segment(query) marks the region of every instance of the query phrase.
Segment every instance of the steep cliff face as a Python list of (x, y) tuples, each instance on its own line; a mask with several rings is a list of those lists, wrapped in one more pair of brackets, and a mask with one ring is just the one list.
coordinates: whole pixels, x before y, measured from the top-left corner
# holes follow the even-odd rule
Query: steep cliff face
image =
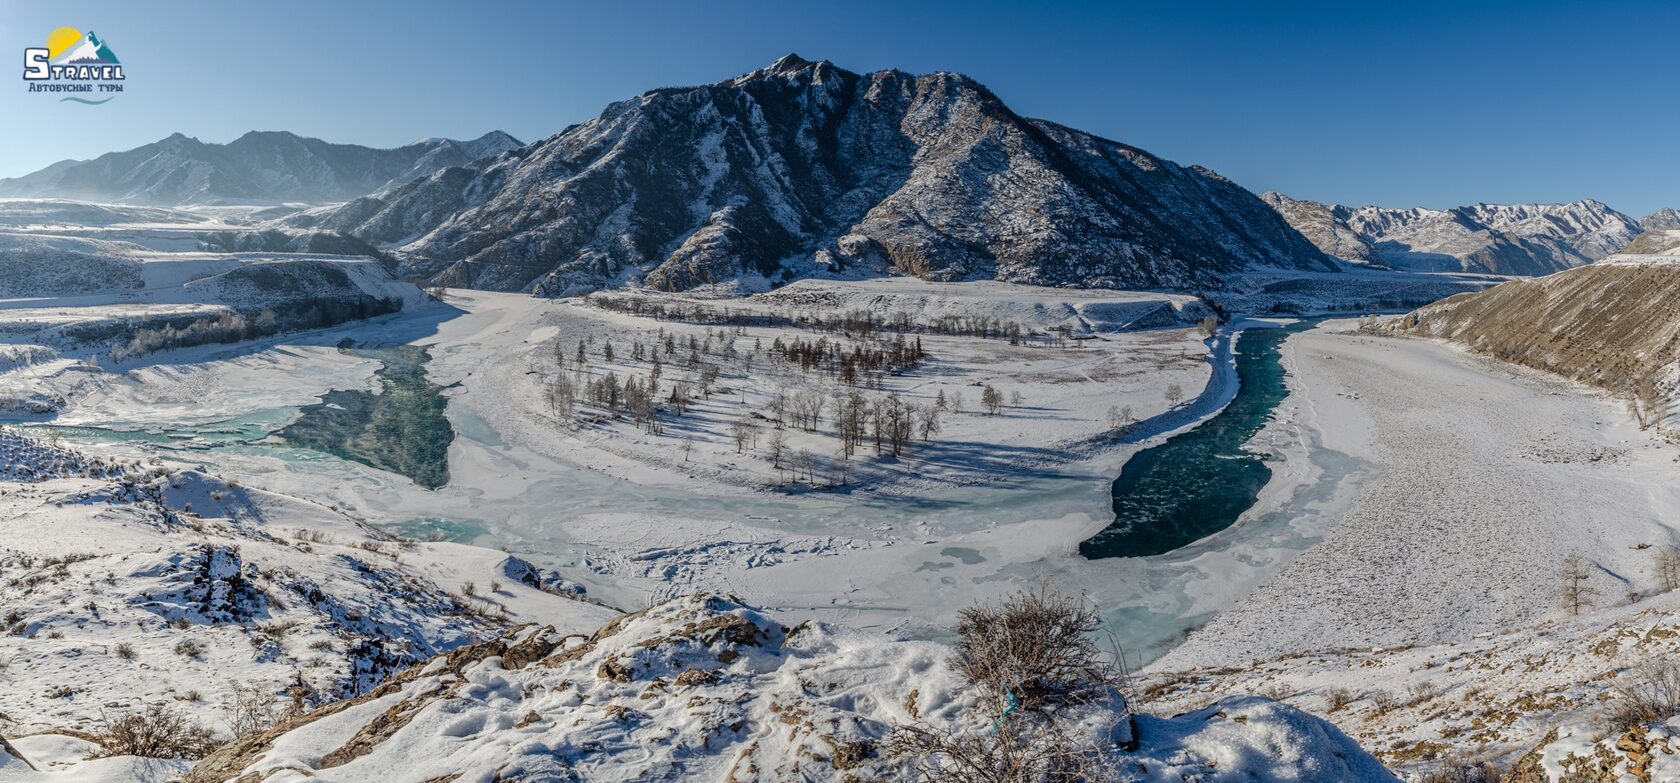
[(1641, 224), (1597, 201), (1583, 200), (1565, 204), (1478, 204), (1445, 210), (1419, 208), (1395, 209), (1369, 206), (1355, 208), (1293, 199), (1278, 193), (1263, 193), (1262, 198), (1325, 253), (1356, 263), (1376, 263), (1397, 269), (1432, 272), (1457, 271), (1536, 276), (1585, 264), (1625, 249), (1642, 231)]
[(935, 280), (994, 279), (1034, 284), (1195, 289), (1232, 272), (1258, 268), (1333, 270), (1335, 265), (1250, 192), (1205, 169), (1179, 166), (1132, 147), (1015, 114), (982, 85), (954, 73), (913, 76), (895, 70), (861, 75), (790, 55), (763, 69), (715, 85), (655, 90), (608, 107), (599, 117), (498, 159), (444, 170), (391, 192), (297, 221), (399, 246), (414, 271), (455, 285), (564, 295), (635, 282), (662, 289), (760, 290), (808, 275), (862, 276), (897, 271)]

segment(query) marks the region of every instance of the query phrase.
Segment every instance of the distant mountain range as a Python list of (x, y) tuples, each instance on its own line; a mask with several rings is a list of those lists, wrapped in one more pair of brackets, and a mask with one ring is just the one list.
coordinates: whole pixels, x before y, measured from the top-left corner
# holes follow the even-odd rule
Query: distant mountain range
[(384, 194), (296, 218), (292, 226), (340, 230), (377, 243), (398, 243), (410, 271), (456, 285), (563, 295), (634, 282), (668, 290), (756, 291), (805, 276), (863, 276), (898, 271), (933, 280), (992, 279), (1047, 285), (1191, 289), (1211, 285), (1230, 273), (1258, 269), (1333, 271), (1339, 268), (1256, 196), (1208, 169), (1169, 162), (1134, 147), (1017, 114), (982, 85), (953, 72), (915, 76), (891, 69), (864, 75), (790, 55), (761, 70), (706, 86), (658, 89), (609, 106), (599, 117), (500, 158), (445, 169)]
[(1462, 271), (1517, 275), (1539, 275), (1579, 266), (1623, 250), (1645, 230), (1660, 227), (1666, 220), (1680, 227), (1680, 213), (1668, 209), (1638, 221), (1599, 202), (1587, 199), (1566, 204), (1478, 204), (1444, 210), (1417, 208), (1349, 207), (1294, 199), (1276, 192), (1260, 196), (1319, 248), (1329, 254), (1354, 263), (1380, 265), (1408, 271)]
[(159, 206), (230, 203), (341, 202), (391, 188), (450, 166), (456, 166), (523, 146), (519, 141), (499, 130), (470, 141), (430, 139), (390, 150), (327, 142), (287, 132), (252, 132), (224, 145), (205, 143), (178, 133), (157, 142), (126, 151), (110, 153), (88, 161), (62, 161), (30, 175), (0, 181), (0, 197), (50, 197)]

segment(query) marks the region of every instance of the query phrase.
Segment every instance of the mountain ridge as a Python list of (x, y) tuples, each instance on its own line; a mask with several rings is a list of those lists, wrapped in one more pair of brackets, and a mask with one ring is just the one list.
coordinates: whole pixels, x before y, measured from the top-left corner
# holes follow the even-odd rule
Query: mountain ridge
[(1581, 266), (1622, 250), (1643, 231), (1638, 222), (1598, 201), (1586, 198), (1565, 204), (1475, 204), (1446, 209), (1415, 208), (1353, 207), (1297, 199), (1270, 191), (1260, 196), (1325, 253), (1354, 263), (1379, 265), (1410, 271), (1476, 272), (1530, 276)]
[(51, 197), (157, 206), (229, 203), (340, 202), (389, 189), (442, 168), (458, 165), (523, 146), (514, 137), (497, 130), (471, 140), (433, 139), (387, 149), (332, 143), (286, 131), (252, 131), (226, 144), (207, 143), (179, 132), (149, 144), (83, 161), (61, 161), (25, 176), (0, 180), (0, 197)]
[(894, 69), (862, 74), (790, 54), (763, 68), (710, 85), (658, 88), (609, 105), (600, 115), (500, 158), (448, 169), (334, 210), (297, 217), (290, 226), (342, 231), (396, 248), (411, 273), (460, 286), (564, 295), (634, 283), (665, 290), (721, 289), (730, 293), (761, 290), (807, 276), (847, 277), (902, 273), (934, 280), (991, 279), (1045, 285), (1193, 289), (1215, 284), (1225, 274), (1262, 268), (1332, 271), (1339, 268), (1245, 189), (1204, 168), (1175, 164), (1124, 144), (1017, 114), (980, 83), (949, 71), (915, 77)]

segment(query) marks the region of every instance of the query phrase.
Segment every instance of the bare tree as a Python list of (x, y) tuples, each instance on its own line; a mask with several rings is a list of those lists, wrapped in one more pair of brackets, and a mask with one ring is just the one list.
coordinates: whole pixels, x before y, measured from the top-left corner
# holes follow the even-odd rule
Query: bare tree
[(744, 416), (731, 422), (730, 428), (731, 436), (737, 448), (737, 454), (742, 453), (749, 443), (755, 440), (755, 434), (756, 426)]
[(1010, 404), (1014, 407), (1019, 407), (1023, 405), (1025, 401), (1023, 396), (1020, 391), (1016, 390), (1011, 392), (1010, 397)]
[(795, 473), (795, 481), (800, 472), (804, 473), (809, 483), (814, 485), (816, 481), (814, 472), (815, 468), (815, 458), (809, 450), (801, 449), (794, 455)]
[(1659, 581), (1664, 591), (1672, 591), (1680, 588), (1680, 545), (1669, 545), (1660, 549), (1656, 556), (1656, 568)]
[(685, 436), (682, 441), (682, 445), (685, 461), (690, 461), (694, 447), (693, 436)]
[(1218, 318), (1214, 315), (1210, 314), (1202, 318), (1198, 324), (1198, 331), (1204, 338), (1213, 336), (1218, 331)]
[(783, 469), (782, 461), (788, 448), (786, 433), (780, 429), (772, 429), (767, 446), (768, 456), (777, 470)]
[(937, 404), (920, 408), (920, 427), (922, 439), (927, 442), (941, 431), (941, 424), (939, 416), (941, 412)]
[(1560, 588), (1560, 596), (1563, 608), (1567, 609), (1572, 615), (1579, 615), (1584, 608), (1591, 608), (1593, 598), (1598, 595), (1598, 591), (1586, 583), (1591, 575), (1587, 565), (1581, 557), (1571, 554), (1565, 558), (1563, 567), (1560, 572), (1561, 583)]
[(1002, 393), (992, 386), (988, 384), (983, 388), (981, 396), (981, 404), (987, 410), (990, 415), (995, 415), (1000, 412), (1003, 404), (1003, 397)]
[(1177, 383), (1173, 383), (1168, 386), (1164, 394), (1166, 400), (1170, 406), (1175, 406), (1184, 398), (1184, 392), (1181, 386)]

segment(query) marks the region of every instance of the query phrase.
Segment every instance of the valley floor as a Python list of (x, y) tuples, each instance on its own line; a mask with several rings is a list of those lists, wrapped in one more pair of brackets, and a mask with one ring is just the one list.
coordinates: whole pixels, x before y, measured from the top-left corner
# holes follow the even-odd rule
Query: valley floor
[[(946, 414), (941, 435), (895, 459), (860, 450), (847, 488), (773, 487), (777, 476), (763, 450), (738, 455), (726, 429), (730, 421), (766, 409), (775, 378), (747, 383), (727, 372), (717, 393), (651, 436), (622, 419), (558, 427), (544, 394), (555, 373), (554, 348), (592, 339), (590, 375), (604, 370), (599, 347), (610, 338), (619, 350), (611, 369), (623, 375), (648, 371), (626, 357), (633, 338), (649, 342), (660, 328), (682, 337), (718, 331), (516, 295), (451, 292), (447, 304), (416, 307), (400, 315), (272, 341), (169, 352), (119, 374), (81, 373), (54, 378), (67, 405), (48, 430), (79, 446), (208, 467), (250, 485), (329, 504), (409, 537), (445, 537), (526, 554), (588, 587), (590, 596), (625, 609), (696, 589), (725, 591), (795, 617), (821, 617), (912, 636), (942, 633), (963, 605), (1051, 575), (1092, 591), (1125, 627), (1133, 655), (1154, 655), (1175, 641), (1186, 626), (1229, 602), (1303, 543), (1297, 538), (1253, 540), (1243, 537), (1158, 558), (1089, 563), (1076, 556), (1077, 544), (1109, 522), (1108, 483), (1134, 450), (1217, 409), (1231, 394), (1228, 340), (1215, 340), (1215, 362), (1201, 335), (1184, 322), (1140, 331), (1106, 331), (1068, 346), (1011, 346), (1007, 340), (925, 335), (930, 360), (908, 374), (885, 378), (886, 390), (927, 405), (942, 391), (966, 396), (965, 411)], [(392, 474), (265, 438), (329, 389), (370, 388), (378, 363), (334, 349), (346, 337), (363, 344), (417, 344), (430, 348), (429, 375), (449, 396), (451, 482), (434, 493)], [(894, 283), (838, 285), (842, 296), (924, 297), (976, 292), (963, 306), (1020, 307), (1010, 318), (1032, 318), (1072, 300), (1085, 320), (1169, 301), (1157, 295), (1071, 293), (997, 286), (918, 286)], [(816, 433), (791, 432), (791, 444), (831, 461), (835, 440), (827, 423)], [(992, 416), (977, 410), (984, 383), (1024, 396)], [(1176, 588), (1204, 577), (1219, 568), (1229, 589), (1186, 600)], [(752, 327), (730, 337), (741, 347), (791, 338), (792, 330)], [(1106, 413), (1126, 405), (1141, 422), (1129, 436), (1114, 436)], [(1185, 401), (1174, 407), (1163, 394), (1173, 384), (1185, 390)], [(666, 387), (687, 371), (667, 364)]]

